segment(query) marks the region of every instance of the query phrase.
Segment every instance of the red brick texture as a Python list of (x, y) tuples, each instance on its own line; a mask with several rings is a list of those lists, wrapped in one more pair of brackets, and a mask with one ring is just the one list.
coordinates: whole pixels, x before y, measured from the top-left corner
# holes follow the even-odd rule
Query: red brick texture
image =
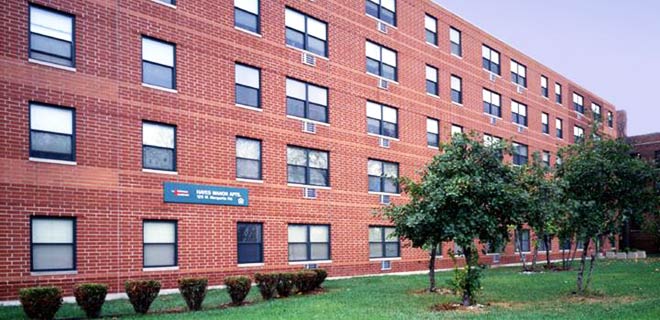
[[(437, 151), (426, 146), (426, 117), (440, 119), (442, 141), (447, 141), (452, 123), (480, 133), (485, 132), (531, 146), (529, 152), (551, 151), (553, 165), (557, 148), (572, 142), (573, 124), (588, 128), (587, 116), (579, 120), (572, 108), (572, 91), (578, 91), (585, 99), (585, 109), (590, 110), (591, 100), (601, 104), (604, 116), (615, 107), (430, 1), (397, 0), (397, 27), (384, 34), (376, 30), (376, 20), (366, 15), (363, 1), (333, 0), (315, 1), (261, 0), (261, 38), (235, 29), (231, 1), (179, 0), (175, 9), (147, 0), (39, 0), (34, 2), (75, 15), (76, 72), (67, 71), (28, 62), (28, 1), (10, 0), (0, 2), (0, 67), (0, 143), (0, 300), (16, 299), (19, 287), (48, 284), (61, 285), (68, 295), (76, 282), (107, 282), (114, 293), (122, 290), (124, 280), (135, 278), (163, 279), (165, 288), (175, 287), (175, 279), (189, 275), (207, 275), (211, 285), (221, 284), (224, 276), (259, 271), (300, 269), (287, 262), (287, 223), (319, 223), (331, 225), (332, 263), (322, 265), (333, 276), (381, 273), (379, 262), (369, 261), (368, 226), (388, 224), (371, 214), (379, 205), (379, 196), (368, 193), (367, 158), (399, 162), (401, 176), (413, 176)], [(72, 166), (29, 161), (28, 103), (32, 101), (76, 108), (76, 163)], [(29, 218), (33, 216), (65, 216), (77, 218), (77, 274), (40, 276), (30, 274)], [(300, 188), (287, 186), (286, 145), (310, 147), (330, 151), (330, 190), (320, 190), (316, 200), (304, 200)], [(316, 135), (301, 133), (301, 122), (286, 117), (285, 77), (296, 78), (329, 88), (329, 126), (319, 126)], [(316, 68), (301, 64), (301, 52), (285, 46), (284, 21), (285, 5), (328, 23), (329, 59), (319, 59)], [(157, 272), (142, 271), (142, 223), (145, 218), (178, 220), (178, 270)], [(162, 186), (165, 180), (249, 188), (250, 207), (164, 204)], [(177, 125), (177, 176), (142, 172), (141, 124), (144, 119)], [(141, 86), (141, 35), (147, 35), (176, 44), (177, 92), (172, 93)], [(365, 43), (367, 39), (398, 51), (399, 80), (387, 91), (377, 88), (377, 78), (365, 73)], [(377, 138), (366, 134), (366, 99), (399, 108), (399, 141), (393, 141), (390, 149), (379, 148)], [(236, 135), (263, 139), (263, 184), (235, 181), (235, 139)], [(264, 222), (264, 267), (237, 268), (236, 223), (242, 221)], [(262, 113), (234, 106), (234, 62), (262, 68)], [(400, 261), (393, 261), (391, 272), (425, 270), (428, 254), (403, 244)], [(481, 43), (501, 52), (502, 77), (492, 83), (481, 66)], [(482, 108), (482, 87), (502, 94), (502, 119), (492, 126)], [(527, 66), (528, 89), (519, 95), (510, 80), (509, 65), (511, 58)], [(521, 134), (511, 122), (510, 101), (514, 99), (527, 105), (529, 127)], [(439, 68), (440, 96), (434, 97), (425, 94), (425, 64)], [(424, 13), (438, 18), (438, 48), (424, 42)], [(463, 77), (464, 106), (450, 103), (450, 74)], [(449, 26), (462, 30), (463, 59), (449, 55)], [(549, 78), (550, 100), (540, 96), (541, 74)], [(550, 114), (550, 135), (541, 134), (541, 111)], [(564, 119), (564, 140), (555, 138), (554, 118)], [(563, 85), (563, 105), (554, 103), (554, 82)], [(501, 263), (518, 261), (509, 244)], [(450, 259), (441, 259), (439, 267), (450, 267)], [(559, 257), (557, 240), (553, 244), (554, 257)], [(405, 197), (394, 197), (393, 203), (405, 202)], [(616, 132), (606, 127), (607, 135)]]

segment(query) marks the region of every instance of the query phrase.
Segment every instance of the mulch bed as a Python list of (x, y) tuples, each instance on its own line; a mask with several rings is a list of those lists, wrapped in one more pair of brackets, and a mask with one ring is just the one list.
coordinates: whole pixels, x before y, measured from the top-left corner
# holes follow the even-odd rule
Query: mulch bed
[(443, 303), (439, 304), (436, 304), (431, 307), (431, 311), (440, 312), (452, 311), (467, 312), (482, 312), (485, 306), (479, 304), (471, 306), (467, 306), (467, 307), (457, 303)]

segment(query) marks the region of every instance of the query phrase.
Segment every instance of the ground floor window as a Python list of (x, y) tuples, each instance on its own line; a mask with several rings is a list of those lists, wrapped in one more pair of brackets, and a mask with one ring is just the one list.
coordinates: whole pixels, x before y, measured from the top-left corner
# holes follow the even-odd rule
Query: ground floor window
[(289, 261), (303, 261), (326, 260), (330, 259), (330, 225), (310, 225), (290, 224), (288, 227), (288, 253)]
[(399, 238), (394, 235), (395, 228), (391, 227), (385, 227), (376, 226), (372, 227), (369, 227), (369, 253), (370, 258), (379, 258), (400, 257), (400, 249)]
[(538, 237), (538, 250), (541, 251), (551, 251), (552, 249), (552, 236), (547, 234), (542, 237)]
[(31, 220), (31, 271), (65, 271), (76, 270), (76, 222), (75, 218), (48, 217), (33, 217)]
[(143, 265), (145, 268), (154, 267), (172, 267), (177, 266), (177, 221), (146, 220), (143, 225)]
[(238, 223), (237, 228), (238, 240), (237, 238), (238, 248), (237, 247), (238, 255), (238, 264), (247, 263), (263, 263), (263, 252), (262, 223)]
[(516, 230), (515, 237), (515, 244), (516, 252), (517, 252), (521, 251), (521, 247), (523, 252), (529, 252), (530, 250), (530, 232), (527, 228), (522, 230)]

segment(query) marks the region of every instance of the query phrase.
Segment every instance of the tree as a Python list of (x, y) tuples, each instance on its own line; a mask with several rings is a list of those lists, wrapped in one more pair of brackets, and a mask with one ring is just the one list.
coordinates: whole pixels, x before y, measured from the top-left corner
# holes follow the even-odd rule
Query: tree
[[(532, 162), (528, 165), (522, 166), (519, 170), (519, 182), (527, 197), (527, 203), (520, 205), (525, 207), (525, 213), (520, 216), (520, 223), (526, 223), (535, 233), (537, 240), (533, 241), (533, 254), (531, 270), (535, 270), (538, 255), (539, 241), (544, 241), (546, 250), (546, 259), (548, 267), (550, 266), (549, 246), (551, 238), (548, 237), (557, 233), (557, 225), (559, 216), (564, 210), (562, 203), (562, 190), (558, 181), (554, 179), (548, 166), (542, 162), (539, 152), (535, 152), (532, 157)], [(516, 245), (520, 248), (522, 244), (518, 243)], [(517, 227), (520, 231), (522, 224)], [(524, 258), (523, 260), (523, 268), (525, 269)]]
[(621, 140), (600, 139), (595, 126), (591, 134), (581, 142), (564, 148), (560, 152), (564, 160), (557, 173), (557, 177), (563, 181), (565, 200), (570, 209), (570, 222), (573, 226), (578, 237), (583, 239), (583, 248), (577, 280), (577, 292), (582, 295), (588, 289), (595, 262), (596, 252), (592, 250), (588, 274), (584, 282), (584, 275), (588, 251), (591, 241), (605, 235), (618, 233), (625, 221), (636, 219), (645, 212), (658, 215), (658, 196), (653, 187), (659, 176), (657, 170), (644, 161), (631, 156), (631, 147)]
[(383, 216), (392, 220), (396, 228), (396, 234), (411, 241), (414, 247), (434, 246), (439, 243), (452, 240), (463, 249), (466, 265), (462, 282), (462, 304), (467, 306), (475, 303), (475, 283), (479, 282), (478, 257), (475, 239), (498, 246), (508, 240), (508, 226), (515, 221), (514, 217), (517, 213), (516, 204), (525, 201), (516, 182), (516, 176), (511, 167), (502, 163), (500, 156), (504, 147), (501, 143), (485, 147), (475, 136), (469, 137), (463, 134), (456, 134), (449, 144), (440, 145), (441, 152), (420, 172), (421, 178), (419, 182), (406, 178), (401, 179), (404, 191), (411, 200), (405, 204), (385, 207), (382, 211)]

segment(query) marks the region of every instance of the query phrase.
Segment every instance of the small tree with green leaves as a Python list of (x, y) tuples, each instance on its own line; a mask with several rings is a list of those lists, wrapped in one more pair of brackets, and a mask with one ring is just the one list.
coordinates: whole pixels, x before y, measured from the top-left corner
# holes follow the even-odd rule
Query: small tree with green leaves
[[(459, 282), (462, 286), (462, 304), (467, 306), (475, 303), (474, 283), (479, 282), (478, 257), (475, 239), (498, 246), (508, 239), (508, 225), (513, 224), (518, 211), (516, 204), (526, 200), (516, 181), (516, 175), (510, 166), (503, 164), (499, 157), (505, 145), (499, 144), (484, 146), (477, 137), (457, 133), (449, 144), (440, 145), (441, 152), (420, 172), (421, 178), (419, 182), (406, 178), (401, 179), (404, 191), (410, 199), (408, 203), (401, 205), (392, 205), (384, 208), (381, 214), (393, 222), (396, 228), (396, 234), (411, 241), (413, 247), (421, 248), (435, 245), (445, 241), (453, 241), (463, 249), (466, 264), (465, 271)], [(436, 254), (431, 254), (431, 262)]]
[(640, 159), (631, 156), (631, 147), (621, 140), (601, 139), (597, 134), (596, 126), (591, 134), (580, 142), (560, 150), (565, 162), (558, 168), (557, 177), (565, 183), (565, 200), (571, 211), (570, 220), (579, 238), (584, 239), (583, 248), (577, 279), (577, 292), (582, 295), (588, 290), (595, 262), (596, 252), (592, 250), (588, 274), (584, 277), (588, 249), (592, 241), (604, 235), (618, 233), (625, 221), (636, 218), (645, 213), (658, 214), (658, 196), (653, 184), (658, 181), (658, 170)]

